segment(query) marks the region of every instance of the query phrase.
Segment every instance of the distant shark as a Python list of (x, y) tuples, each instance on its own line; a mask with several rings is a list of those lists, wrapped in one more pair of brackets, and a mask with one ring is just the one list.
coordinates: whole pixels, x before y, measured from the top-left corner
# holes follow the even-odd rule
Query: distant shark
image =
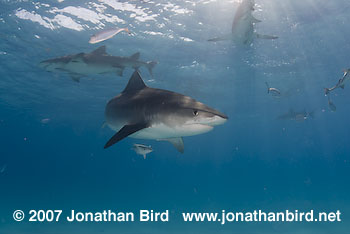
[(174, 145), (179, 152), (184, 153), (184, 146), (182, 137), (200, 134), (210, 131), (217, 125), (223, 124), (229, 117), (212, 108), (187, 96), (166, 90), (150, 88), (145, 85), (138, 71), (135, 71), (129, 81), (123, 92), (109, 101), (105, 109), (105, 116), (107, 125), (112, 129), (117, 132), (106, 144), (104, 148), (107, 148), (129, 136), (133, 138), (144, 139), (163, 140), (168, 141)]
[(279, 116), (278, 115), (278, 119), (283, 120), (293, 120), (299, 122), (305, 121), (306, 120), (310, 118), (314, 118), (314, 111), (310, 112), (302, 111), (295, 111), (292, 109), (290, 109), (289, 112), (286, 113)]
[(248, 45), (253, 42), (254, 38), (265, 39), (277, 39), (278, 37), (276, 36), (264, 35), (256, 33), (254, 27), (255, 24), (261, 22), (261, 21), (255, 18), (252, 14), (254, 10), (254, 6), (255, 4), (254, 0), (243, 0), (239, 6), (237, 10), (233, 21), (232, 28), (232, 32), (229, 34), (207, 40), (210, 41), (214, 41), (214, 42), (218, 41), (229, 40), (233, 41), (238, 44), (243, 44)]
[(65, 72), (69, 74), (75, 82), (79, 82), (81, 77), (91, 75), (112, 73), (116, 73), (121, 77), (125, 68), (129, 67), (137, 69), (143, 66), (147, 68), (152, 76), (152, 70), (157, 63), (153, 61), (148, 62), (144, 62), (139, 60), (140, 54), (139, 52), (134, 54), (129, 57), (124, 57), (114, 56), (107, 54), (105, 46), (102, 46), (90, 53), (81, 53), (45, 60), (40, 62), (39, 66), (51, 72)]

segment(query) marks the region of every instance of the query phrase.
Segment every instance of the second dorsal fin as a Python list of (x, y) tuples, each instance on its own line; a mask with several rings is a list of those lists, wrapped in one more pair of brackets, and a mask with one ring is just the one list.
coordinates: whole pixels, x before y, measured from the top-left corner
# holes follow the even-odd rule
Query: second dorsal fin
[(101, 46), (95, 50), (91, 52), (91, 54), (98, 55), (102, 55), (106, 54), (106, 46), (104, 45), (105, 46)]
[(137, 60), (138, 60), (140, 56), (140, 52), (138, 52), (130, 56), (130, 59)]
[(136, 70), (132, 75), (128, 83), (123, 92), (123, 93), (128, 92), (140, 90), (146, 87), (147, 87), (143, 81), (138, 71)]

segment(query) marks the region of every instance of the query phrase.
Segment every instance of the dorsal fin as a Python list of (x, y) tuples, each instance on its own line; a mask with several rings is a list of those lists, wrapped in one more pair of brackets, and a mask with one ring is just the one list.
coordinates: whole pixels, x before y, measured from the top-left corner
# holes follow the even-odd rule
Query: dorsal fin
[(106, 45), (102, 46), (91, 52), (91, 54), (98, 55), (102, 55), (107, 54), (106, 51), (106, 46), (104, 46)]
[(135, 71), (132, 75), (128, 83), (123, 92), (123, 93), (128, 92), (140, 90), (146, 87), (147, 87), (143, 81), (138, 71), (136, 69)]
[(138, 60), (140, 56), (140, 52), (138, 52), (130, 56), (130, 59), (137, 60)]

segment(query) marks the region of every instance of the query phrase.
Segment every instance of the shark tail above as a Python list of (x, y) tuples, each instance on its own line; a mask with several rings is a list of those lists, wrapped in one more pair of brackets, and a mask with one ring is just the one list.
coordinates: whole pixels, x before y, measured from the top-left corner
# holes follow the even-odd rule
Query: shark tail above
[(256, 37), (259, 39), (278, 39), (278, 37), (276, 36), (270, 35), (256, 34)]
[(153, 75), (153, 68), (154, 68), (157, 63), (158, 65), (158, 62), (154, 61), (150, 61), (146, 63), (146, 66), (149, 71), (149, 72), (151, 75), (152, 77)]

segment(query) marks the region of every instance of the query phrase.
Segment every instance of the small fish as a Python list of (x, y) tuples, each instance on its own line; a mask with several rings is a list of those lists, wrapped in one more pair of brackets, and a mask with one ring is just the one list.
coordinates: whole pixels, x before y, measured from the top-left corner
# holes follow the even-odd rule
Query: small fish
[(279, 116), (278, 115), (278, 119), (283, 120), (293, 120), (299, 122), (305, 121), (306, 120), (310, 118), (314, 118), (314, 111), (310, 112), (302, 111), (295, 111), (292, 109), (290, 109), (289, 112), (286, 113)]
[(50, 122), (50, 119), (49, 118), (45, 118), (41, 120), (42, 125), (43, 124), (46, 124)]
[(127, 32), (129, 35), (130, 33), (128, 29), (129, 28), (115, 28), (117, 29), (112, 29), (104, 30), (92, 36), (91, 37), (89, 41), (90, 44), (93, 44), (98, 43), (104, 41), (113, 37), (117, 34), (123, 31)]
[(7, 168), (7, 164), (5, 164), (1, 167), (0, 171), (0, 175), (1, 174), (5, 172)]
[(274, 88), (270, 87), (268, 83), (266, 81), (265, 83), (267, 87), (267, 92), (268, 94), (271, 93), (273, 97), (274, 96), (280, 96), (281, 94), (280, 90), (279, 90), (276, 88)]
[(329, 95), (328, 98), (328, 105), (331, 111), (334, 112), (336, 111), (336, 107), (332, 101), (331, 100)]
[(137, 154), (142, 155), (143, 155), (144, 159), (146, 159), (146, 156), (147, 154), (152, 152), (153, 150), (151, 146), (148, 146), (140, 144), (134, 144), (132, 148)]
[(350, 69), (346, 69), (345, 71), (344, 69), (344, 73), (342, 78), (340, 79), (339, 80), (336, 85), (330, 88), (326, 88), (324, 89), (325, 93), (325, 95), (327, 95), (332, 91), (338, 88), (340, 88), (344, 89), (345, 86), (345, 82), (350, 79), (349, 78), (348, 75), (350, 71)]

